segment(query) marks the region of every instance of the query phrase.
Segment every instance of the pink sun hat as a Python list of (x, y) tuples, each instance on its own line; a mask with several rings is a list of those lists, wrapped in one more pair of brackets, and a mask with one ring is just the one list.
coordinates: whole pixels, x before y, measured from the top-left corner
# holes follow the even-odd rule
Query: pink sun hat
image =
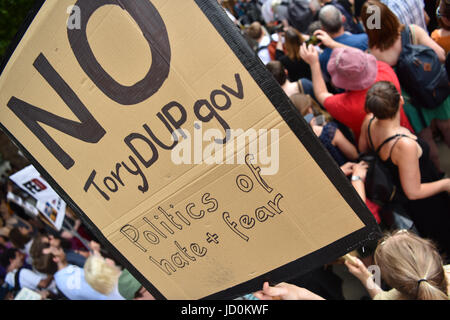
[(331, 78), (332, 82), (336, 87), (350, 91), (355, 91), (368, 89), (375, 83), (378, 72), (377, 61), (375, 57), (360, 50), (355, 48), (338, 48), (333, 50), (327, 68)]

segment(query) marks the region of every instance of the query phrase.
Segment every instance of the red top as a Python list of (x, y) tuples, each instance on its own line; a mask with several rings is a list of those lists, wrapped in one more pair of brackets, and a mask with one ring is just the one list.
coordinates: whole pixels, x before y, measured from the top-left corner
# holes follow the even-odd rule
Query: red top
[[(355, 136), (356, 141), (358, 143), (362, 124), (367, 114), (365, 111), (365, 101), (367, 92), (370, 88), (367, 89), (358, 91), (351, 91), (328, 97), (324, 102), (324, 106), (333, 118), (345, 125), (352, 130)], [(391, 81), (396, 87), (401, 94), (401, 89), (399, 81), (393, 69), (387, 64), (381, 61), (377, 61), (378, 72), (376, 82), (381, 81)], [(400, 124), (414, 133), (414, 131), (402, 107), (400, 111)]]

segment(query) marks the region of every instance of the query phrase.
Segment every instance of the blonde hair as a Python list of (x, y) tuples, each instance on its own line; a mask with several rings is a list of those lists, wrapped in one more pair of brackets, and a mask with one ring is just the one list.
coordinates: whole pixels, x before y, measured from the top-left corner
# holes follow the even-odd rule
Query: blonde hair
[(420, 238), (416, 235), (405, 230), (401, 230), (393, 234), (387, 235), (384, 240), (377, 248), (375, 252), (375, 263), (380, 267), (381, 275), (388, 285), (402, 293), (405, 297), (411, 300), (448, 300), (447, 281), (443, 265), (443, 261), (432, 241)]
[(90, 286), (95, 290), (100, 293), (105, 295), (109, 295), (114, 289), (118, 283), (118, 279), (120, 275), (120, 269), (107, 263), (103, 257), (92, 255), (86, 261), (84, 267), (84, 271), (85, 279)]

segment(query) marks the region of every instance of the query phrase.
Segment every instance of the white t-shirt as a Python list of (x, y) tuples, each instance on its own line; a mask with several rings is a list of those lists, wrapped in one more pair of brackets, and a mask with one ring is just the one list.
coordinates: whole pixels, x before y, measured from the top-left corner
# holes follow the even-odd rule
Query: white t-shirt
[[(19, 278), (19, 283), (21, 288), (27, 288), (34, 291), (39, 290), (38, 285), (41, 280), (43, 280), (43, 278), (39, 275), (32, 271), (28, 269), (23, 269), (20, 271)], [(17, 268), (16, 270), (12, 271), (7, 274), (5, 278), (5, 282), (11, 287), (15, 287), (15, 275), (18, 270)]]
[(83, 269), (73, 265), (69, 265), (55, 273), (54, 277), (58, 288), (68, 299), (73, 300), (126, 300), (119, 294), (117, 286), (113, 292), (110, 295), (106, 296), (94, 290), (86, 281), (84, 277), (84, 271)]
[(25, 261), (30, 265), (32, 265), (32, 260), (30, 254), (30, 250), (33, 243), (33, 239), (26, 243), (22, 252), (27, 255)]
[[(258, 50), (258, 56), (265, 65), (269, 63), (271, 60), (270, 54), (268, 48), (263, 48), (265, 49)], [(258, 45), (258, 48), (264, 47), (268, 46), (271, 42), (271, 40), (270, 36), (266, 34)]]

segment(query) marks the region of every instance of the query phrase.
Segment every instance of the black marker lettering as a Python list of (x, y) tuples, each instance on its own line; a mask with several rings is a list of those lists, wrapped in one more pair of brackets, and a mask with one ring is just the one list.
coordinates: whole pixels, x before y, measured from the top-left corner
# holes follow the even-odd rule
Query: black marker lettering
[(156, 227), (148, 218), (144, 217), (143, 220), (152, 227), (155, 231), (156, 232), (164, 238), (167, 238), (167, 236), (159, 230), (160, 229)]
[(264, 207), (260, 207), (255, 210), (255, 215), (258, 221), (262, 222), (266, 221), (269, 217), (271, 217), (275, 216), (275, 213), (274, 213), (267, 208), (268, 207), (262, 206)]
[(225, 85), (222, 85), (222, 88), (230, 94), (240, 99), (242, 99), (244, 98), (244, 94), (242, 82), (239, 74), (235, 74), (235, 78), (237, 86), (237, 91), (234, 90)]
[(190, 246), (190, 248), (194, 254), (198, 256), (198, 257), (202, 257), (206, 255), (207, 251), (208, 250), (204, 247), (200, 248), (200, 246), (196, 243), (192, 243)]
[(284, 211), (280, 209), (279, 204), (280, 201), (283, 197), (283, 195), (279, 193), (275, 196), (275, 197), (273, 201), (272, 200), (268, 202), (268, 205), (278, 214), (284, 213), (282, 212)]
[(237, 229), (237, 223), (229, 220), (230, 218), (230, 214), (227, 212), (223, 212), (222, 218), (230, 229), (240, 237), (244, 240), (248, 242), (249, 241), (249, 237), (248, 237)]
[[(157, 10), (150, 1), (132, 0), (123, 1), (111, 0), (79, 0), (74, 4), (80, 8), (81, 16), (81, 30), (75, 29), (67, 31), (70, 44), (77, 60), (82, 68), (89, 77), (106, 96), (123, 105), (133, 105), (145, 101), (159, 90), (167, 78), (170, 70), (171, 52), (167, 30), (164, 22)], [(138, 25), (144, 37), (147, 41), (150, 47), (152, 64), (149, 71), (142, 80), (131, 86), (124, 86), (115, 81), (103, 68), (96, 58), (89, 44), (87, 36), (87, 28), (89, 20), (95, 11), (104, 5), (117, 5), (128, 12)]]
[(209, 193), (205, 193), (202, 197), (201, 202), (206, 205), (208, 204), (212, 204), (212, 206), (206, 210), (209, 212), (215, 212), (218, 208), (218, 201), (216, 200), (217, 199), (211, 198)]
[[(134, 227), (128, 224), (126, 225), (120, 229), (120, 232), (135, 245), (144, 252), (148, 251), (142, 246), (138, 243), (139, 237), (139, 231)], [(132, 233), (132, 235), (130, 235), (129, 231), (133, 232)]]
[(174, 265), (179, 268), (183, 268), (184, 266), (189, 265), (188, 261), (187, 261), (184, 259), (183, 258), (179, 252), (177, 252), (171, 256), (171, 259)]
[[(160, 260), (160, 262), (159, 262), (156, 260), (151, 256), (148, 258), (156, 265), (165, 273), (168, 275), (172, 275), (171, 271), (176, 273), (176, 269), (165, 259)], [(164, 268), (163, 266), (164, 264)]]
[(123, 161), (122, 163), (123, 167), (130, 173), (137, 176), (138, 175), (140, 175), (143, 181), (143, 185), (138, 187), (139, 190), (143, 193), (147, 192), (149, 188), (148, 187), (148, 182), (146, 177), (136, 160), (131, 156), (129, 157), (130, 161), (135, 168), (137, 170), (131, 170)]
[(155, 245), (160, 243), (159, 237), (154, 233), (150, 231), (147, 230), (143, 232), (144, 238), (151, 243)]
[[(107, 187), (107, 189), (114, 193), (118, 191), (118, 186), (116, 182), (110, 177), (105, 177), (103, 181), (105, 186)], [(110, 186), (111, 182), (113, 186)]]
[(43, 54), (39, 54), (33, 65), (77, 117), (82, 122), (78, 122), (60, 117), (47, 111), (40, 109), (13, 96), (9, 101), (7, 105), (12, 111), (44, 145), (48, 150), (63, 166), (67, 171), (76, 163), (55, 141), (39, 123), (44, 124), (75, 138), (88, 143), (97, 143), (107, 133), (95, 119), (71, 88), (50, 64)]
[[(124, 140), (125, 143), (136, 156), (139, 161), (147, 168), (149, 168), (152, 164), (156, 162), (159, 156), (158, 151), (152, 141), (145, 136), (141, 134), (135, 133), (131, 133), (133, 134), (128, 135)], [(132, 143), (132, 142), (137, 139), (138, 139), (144, 142), (149, 146), (152, 153), (152, 157), (148, 160), (145, 160), (143, 156), (141, 154)]]
[(158, 209), (166, 218), (173, 226), (180, 230), (182, 230), (182, 226), (174, 221), (174, 216), (171, 214), (166, 212), (162, 207), (158, 207)]
[(200, 219), (204, 217), (205, 213), (205, 211), (204, 210), (200, 210), (200, 213), (198, 215), (192, 212), (192, 208), (196, 207), (194, 203), (190, 203), (186, 206), (186, 210), (190, 217), (194, 219)]
[(261, 168), (253, 166), (253, 164), (249, 161), (253, 160), (254, 156), (251, 154), (247, 154), (245, 158), (245, 162), (246, 164), (249, 168), (260, 185), (269, 193), (271, 193), (273, 190), (264, 180), (261, 176), (260, 174)]
[[(220, 123), (226, 133), (226, 137), (222, 140), (215, 139), (216, 143), (225, 144), (229, 140), (230, 136), (230, 128), (228, 124), (218, 113), (210, 103), (206, 100), (198, 100), (194, 105), (194, 112), (197, 118), (202, 122), (207, 123), (214, 118)], [(202, 115), (202, 108), (208, 112), (206, 114)]]
[(96, 171), (94, 169), (91, 174), (87, 180), (84, 187), (84, 191), (87, 192), (92, 184), (95, 188), (108, 202), (110, 199), (110, 197), (103, 191), (102, 191), (94, 181), (96, 175)]
[[(187, 253), (187, 251), (186, 247), (181, 247), (181, 245), (176, 241), (174, 241), (175, 245), (177, 246), (178, 250), (182, 252), (188, 259), (192, 261), (196, 261), (196, 258), (191, 256)], [(191, 248), (192, 250), (192, 246), (191, 244)]]
[[(210, 96), (211, 103), (212, 103), (215, 108), (222, 111), (227, 110), (231, 107), (231, 100), (229, 96), (224, 92), (220, 90), (213, 90)], [(225, 103), (223, 106), (219, 106), (219, 105), (217, 102), (217, 96), (219, 96), (220, 95), (224, 97), (225, 97)]]
[(111, 175), (123, 186), (125, 186), (121, 178), (120, 179), (119, 169), (123, 166), (119, 163), (116, 163), (116, 165), (115, 172), (111, 171)]
[[(183, 137), (185, 137), (184, 133), (181, 129), (181, 126), (186, 122), (187, 118), (187, 113), (184, 107), (180, 104), (178, 102), (172, 101), (166, 105), (162, 108), (162, 112), (176, 130), (181, 130), (182, 134), (183, 132)], [(176, 120), (170, 111), (175, 108), (177, 108), (180, 114), (180, 116), (178, 120)]]

